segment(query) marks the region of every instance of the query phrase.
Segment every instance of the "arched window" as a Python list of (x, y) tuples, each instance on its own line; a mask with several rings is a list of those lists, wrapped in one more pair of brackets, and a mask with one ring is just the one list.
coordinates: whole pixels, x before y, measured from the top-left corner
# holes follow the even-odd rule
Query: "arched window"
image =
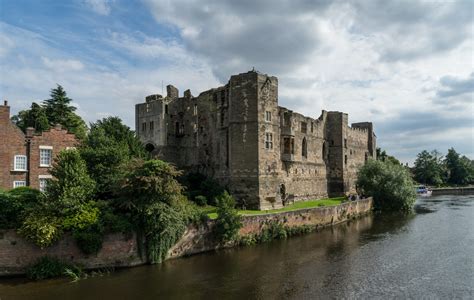
[(151, 152), (155, 149), (155, 147), (152, 143), (148, 143), (147, 145), (146, 143), (145, 149), (146, 151)]
[(303, 138), (302, 145), (302, 156), (305, 158), (307, 158), (307, 143), (306, 138)]

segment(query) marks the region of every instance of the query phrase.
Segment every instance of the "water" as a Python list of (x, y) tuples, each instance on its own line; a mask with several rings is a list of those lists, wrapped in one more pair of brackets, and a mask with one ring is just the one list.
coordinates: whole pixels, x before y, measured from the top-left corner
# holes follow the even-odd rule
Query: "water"
[(225, 299), (284, 299), (347, 298), (372, 299), (377, 298), (474, 299), (474, 196), (438, 196), (418, 200), (415, 215), (374, 215), (314, 233), (281, 241), (243, 248), (232, 249), (168, 261), (161, 265), (139, 267), (120, 271), (109, 275), (73, 282), (63, 279), (38, 282), (27, 282), (17, 279), (0, 281), (0, 300), (13, 299)]

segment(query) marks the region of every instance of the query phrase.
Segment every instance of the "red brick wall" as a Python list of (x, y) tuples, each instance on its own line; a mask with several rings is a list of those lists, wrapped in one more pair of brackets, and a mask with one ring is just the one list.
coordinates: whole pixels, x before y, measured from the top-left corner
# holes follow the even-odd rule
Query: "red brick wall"
[(0, 105), (0, 188), (5, 189), (11, 189), (13, 186), (13, 181), (18, 180), (26, 181), (27, 172), (13, 171), (14, 167), (14, 155), (26, 155), (26, 147), (25, 136), (19, 128), (10, 121), (10, 107), (5, 105)]
[(40, 146), (53, 146), (52, 155), (53, 161), (60, 151), (65, 149), (68, 147), (77, 147), (78, 142), (74, 134), (69, 133), (59, 126), (51, 128), (49, 131), (45, 131), (38, 135), (34, 135), (31, 139), (30, 146), (30, 186), (39, 190), (39, 175), (48, 175), (50, 167), (40, 167)]
[(5, 231), (0, 231), (0, 276), (23, 274), (27, 267), (43, 256), (48, 256), (57, 257), (72, 264), (79, 264), (83, 266), (87, 269), (93, 268), (110, 267), (120, 267), (137, 265), (145, 263), (139, 258), (136, 239), (136, 235), (111, 234), (105, 236), (102, 248), (97, 254), (88, 256), (82, 253), (71, 236), (67, 235), (53, 246), (42, 249), (18, 236), (14, 230), (9, 230)]

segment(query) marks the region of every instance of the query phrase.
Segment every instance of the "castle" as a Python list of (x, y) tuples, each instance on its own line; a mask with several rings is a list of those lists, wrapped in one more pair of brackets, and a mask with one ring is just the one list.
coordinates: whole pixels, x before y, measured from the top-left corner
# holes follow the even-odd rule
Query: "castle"
[(195, 98), (188, 89), (179, 97), (177, 88), (168, 84), (166, 98), (159, 94), (147, 96), (145, 103), (136, 104), (135, 110), (136, 132), (149, 151), (159, 158), (172, 163), (181, 169), (202, 173), (215, 179), (229, 190), (243, 207), (263, 210), (281, 207), (289, 202), (335, 196), (355, 191), (356, 174), (358, 167), (376, 155), (376, 139), (371, 122), (348, 124), (348, 114), (322, 111), (320, 118), (314, 119), (278, 106), (278, 78), (254, 71), (231, 76), (226, 85), (203, 92)]

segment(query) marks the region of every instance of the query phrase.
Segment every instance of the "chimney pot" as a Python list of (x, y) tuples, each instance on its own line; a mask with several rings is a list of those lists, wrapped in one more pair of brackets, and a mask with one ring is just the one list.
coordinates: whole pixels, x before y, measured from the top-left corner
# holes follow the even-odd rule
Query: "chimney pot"
[(4, 106), (8, 106), (8, 101), (6, 100), (4, 100)]

